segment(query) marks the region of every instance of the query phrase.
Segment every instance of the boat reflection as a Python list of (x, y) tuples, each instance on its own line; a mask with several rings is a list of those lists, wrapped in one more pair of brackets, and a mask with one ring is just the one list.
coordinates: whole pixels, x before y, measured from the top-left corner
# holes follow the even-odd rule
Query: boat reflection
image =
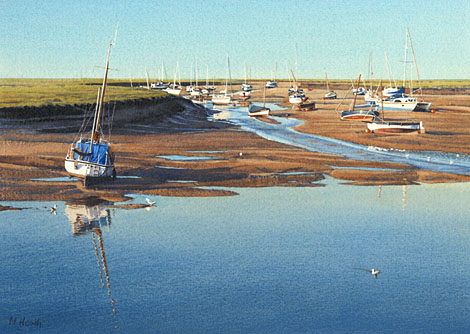
[(102, 288), (106, 288), (109, 297), (116, 329), (119, 329), (118, 321), (115, 304), (115, 301), (112, 297), (110, 279), (103, 241), (103, 234), (102, 229), (106, 228), (110, 231), (111, 221), (111, 215), (110, 211), (105, 204), (102, 203), (97, 205), (89, 206), (81, 204), (66, 204), (65, 213), (68, 218), (72, 228), (73, 237), (77, 237), (91, 234), (96, 259), (99, 270), (99, 274)]

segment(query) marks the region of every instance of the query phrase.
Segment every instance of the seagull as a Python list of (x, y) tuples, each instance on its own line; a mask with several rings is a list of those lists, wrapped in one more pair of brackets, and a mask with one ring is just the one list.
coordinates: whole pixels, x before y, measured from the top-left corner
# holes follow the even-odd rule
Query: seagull
[(148, 198), (146, 198), (146, 202), (147, 202), (149, 206), (152, 206), (157, 202), (153, 201), (152, 201)]
[(372, 269), (360, 268), (353, 268), (356, 269), (361, 270), (369, 272), (373, 275), (374, 278), (378, 278), (376, 277), (382, 272), (373, 268)]
[(57, 213), (57, 206), (55, 203), (53, 207), (50, 207), (50, 213), (56, 215)]

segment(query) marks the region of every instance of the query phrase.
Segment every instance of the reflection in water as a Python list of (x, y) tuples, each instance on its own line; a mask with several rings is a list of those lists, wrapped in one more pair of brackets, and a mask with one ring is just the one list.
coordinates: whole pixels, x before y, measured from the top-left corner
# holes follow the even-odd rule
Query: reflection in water
[(402, 209), (404, 210), (406, 206), (406, 200), (407, 186), (405, 185), (403, 185), (402, 192)]
[(96, 258), (99, 270), (100, 279), (102, 288), (107, 288), (108, 293), (115, 323), (115, 329), (119, 328), (115, 305), (115, 300), (112, 298), (110, 280), (104, 247), (103, 243), (102, 228), (106, 226), (109, 232), (111, 224), (111, 214), (104, 204), (100, 204), (92, 206), (80, 205), (71, 205), (67, 204), (66, 206), (65, 213), (67, 216), (72, 227), (72, 232), (75, 238), (76, 237), (83, 235), (91, 234)]

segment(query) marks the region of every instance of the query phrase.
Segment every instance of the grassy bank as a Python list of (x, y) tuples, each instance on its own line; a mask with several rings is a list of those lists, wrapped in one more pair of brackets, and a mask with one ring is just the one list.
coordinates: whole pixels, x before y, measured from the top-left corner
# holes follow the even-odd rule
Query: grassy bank
[[(0, 108), (11, 107), (33, 106), (56, 105), (66, 105), (92, 103), (96, 102), (98, 88), (101, 83), (101, 79), (2, 79), (0, 82)], [(132, 88), (121, 80), (110, 80), (107, 90), (107, 101), (121, 101), (155, 97), (166, 95), (166, 93), (158, 90), (150, 90), (139, 88)]]
[[(0, 79), (0, 108), (11, 107), (55, 105), (67, 105), (93, 103), (95, 102), (98, 88), (101, 84), (101, 79)], [(149, 90), (141, 88), (137, 88), (138, 85), (146, 83), (144, 79), (134, 79), (132, 88), (129, 79), (115, 79), (109, 81), (107, 93), (107, 101), (120, 101), (133, 100), (145, 98), (158, 97), (167, 94), (158, 90)], [(428, 89), (432, 88), (441, 89), (463, 89), (470, 88), (470, 80), (422, 80), (421, 87)], [(301, 79), (302, 86), (313, 85), (317, 85), (321, 86), (326, 85), (325, 80), (319, 79)], [(329, 80), (330, 85), (344, 85), (349, 86), (352, 80)], [(232, 82), (234, 91), (238, 90), (242, 80), (233, 78)], [(215, 83), (219, 86), (223, 84), (223, 80), (217, 79)], [(262, 82), (267, 80), (250, 80), (251, 83)], [(379, 80), (374, 80), (374, 87), (378, 85)], [(414, 80), (413, 87), (418, 87), (418, 83)], [(386, 79), (384, 83), (389, 82)], [(281, 82), (286, 80), (278, 80)]]

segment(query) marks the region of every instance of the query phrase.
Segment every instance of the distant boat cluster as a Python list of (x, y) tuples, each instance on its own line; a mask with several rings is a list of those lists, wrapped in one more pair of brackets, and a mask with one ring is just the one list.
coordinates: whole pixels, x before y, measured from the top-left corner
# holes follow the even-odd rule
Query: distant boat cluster
[[(417, 111), (429, 111), (431, 104), (422, 100), (422, 90), (420, 86), (421, 102), (414, 94), (413, 86), (409, 88), (410, 95), (405, 95), (406, 72), (406, 59), (408, 40), (413, 54), (413, 59), (420, 82), (410, 34), (407, 29), (407, 42), (405, 46), (405, 62), (403, 84), (400, 88), (390, 80), (390, 87), (382, 88), (382, 80), (374, 92), (372, 85), (372, 54), (370, 58), (370, 88), (366, 89), (361, 84), (361, 75), (359, 75), (356, 85), (352, 84), (350, 92), (355, 96), (349, 109), (341, 112), (340, 120), (359, 120), (367, 122), (366, 133), (382, 133), (389, 134), (412, 133), (425, 133), (422, 121), (391, 120), (385, 120), (384, 110)], [(102, 87), (98, 89), (98, 94), (92, 129), (90, 135), (80, 135), (79, 139), (74, 141), (66, 155), (65, 164), (65, 169), (72, 175), (84, 178), (86, 185), (117, 177), (114, 165), (114, 155), (110, 149), (110, 143), (103, 138), (102, 124), (103, 106), (107, 84), (110, 50), (114, 42), (110, 41), (108, 51)], [(191, 78), (190, 86), (186, 86), (186, 97), (198, 103), (209, 100), (215, 105), (224, 105), (235, 104), (230, 67), (230, 60), (227, 55), (227, 72), (225, 78), (225, 84), (222, 90), (216, 93), (215, 79), (210, 86), (208, 67), (205, 86), (199, 84), (196, 70), (194, 84)], [(308, 101), (308, 97), (297, 82), (294, 72), (289, 70), (289, 82), (290, 86), (287, 93), (289, 103), (299, 110), (311, 110), (315, 108), (315, 103)], [(147, 79), (146, 86), (137, 86), (141, 88), (162, 90), (172, 95), (178, 96), (182, 95), (183, 87), (181, 83), (178, 62), (172, 83), (165, 83), (163, 77), (165, 72), (163, 62), (162, 67), (160, 81), (151, 84), (146, 70)], [(278, 88), (277, 75), (277, 63), (274, 78), (264, 83), (263, 106), (249, 105), (247, 110), (250, 117), (269, 116), (271, 111), (266, 106), (266, 89)], [(246, 64), (245, 67), (245, 79), (238, 94), (238, 103), (241, 104), (250, 99), (253, 86), (248, 83)], [(322, 99), (337, 99), (337, 93), (330, 89), (326, 69), (325, 72), (326, 88), (327, 92)], [(358, 95), (364, 97), (364, 104), (357, 104)]]

